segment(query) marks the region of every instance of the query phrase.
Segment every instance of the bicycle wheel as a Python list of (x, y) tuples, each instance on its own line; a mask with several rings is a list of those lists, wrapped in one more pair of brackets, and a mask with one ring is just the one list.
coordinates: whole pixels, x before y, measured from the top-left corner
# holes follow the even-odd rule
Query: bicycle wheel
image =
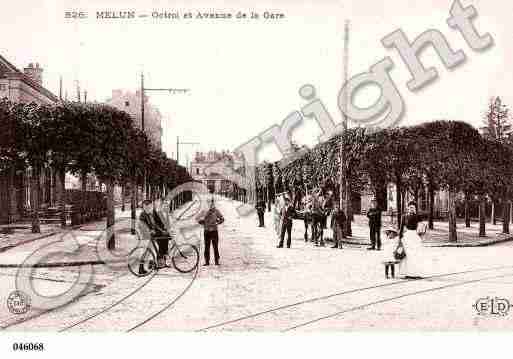
[(187, 273), (192, 271), (198, 266), (199, 260), (199, 252), (196, 246), (189, 244), (183, 244), (177, 246), (173, 254), (171, 259), (173, 265), (176, 270), (182, 273)]
[(137, 247), (131, 251), (128, 257), (128, 267), (131, 273), (139, 277), (143, 277), (148, 275), (153, 272), (156, 268), (156, 258), (154, 253), (150, 249), (143, 247)]

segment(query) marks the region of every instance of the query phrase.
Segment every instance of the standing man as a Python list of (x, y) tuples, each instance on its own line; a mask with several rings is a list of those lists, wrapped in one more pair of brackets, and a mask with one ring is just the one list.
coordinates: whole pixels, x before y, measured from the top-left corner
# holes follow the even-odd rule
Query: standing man
[(281, 232), (279, 246), (278, 244), (277, 248), (283, 248), (283, 244), (285, 235), (287, 232), (287, 248), (291, 248), (291, 234), (293, 219), (296, 214), (296, 212), (292, 205), (289, 197), (285, 197), (285, 205), (282, 209), (281, 214)]
[(325, 198), (324, 197), (321, 189), (318, 189), (316, 195), (314, 196), (313, 213), (312, 212), (313, 221), (312, 228), (313, 226), (312, 235), (315, 245), (319, 245), (319, 237), (321, 241), (321, 246), (324, 246), (323, 237), (323, 228)]
[(375, 199), (371, 199), (371, 208), (368, 210), (367, 215), (369, 222), (370, 234), (371, 246), (366, 249), (370, 250), (381, 250), (381, 240), (380, 236), (381, 224), (381, 210), (377, 207), (377, 203)]
[(305, 242), (308, 242), (308, 228), (311, 224), (312, 220), (312, 202), (313, 198), (312, 197), (308, 192), (308, 188), (307, 187), (306, 194), (302, 199), (303, 205), (303, 209), (304, 223), (305, 229), (304, 236)]
[(255, 208), (256, 209), (259, 221), (259, 227), (265, 227), (264, 219), (265, 209), (265, 203), (261, 197), (257, 202)]
[(346, 220), (345, 214), (341, 208), (339, 203), (337, 200), (334, 204), (334, 210), (331, 217), (331, 227), (333, 231), (333, 238), (334, 244), (332, 248), (338, 248), (342, 249), (342, 245), (343, 231)]
[(219, 261), (220, 257), (219, 253), (218, 244), (219, 239), (217, 226), (224, 222), (224, 218), (215, 206), (213, 197), (210, 203), (210, 209), (206, 213), (202, 213), (196, 218), (198, 223), (204, 226), (204, 259), (205, 261), (204, 266), (208, 266), (210, 263), (210, 245), (212, 244), (214, 252), (215, 265), (220, 265)]

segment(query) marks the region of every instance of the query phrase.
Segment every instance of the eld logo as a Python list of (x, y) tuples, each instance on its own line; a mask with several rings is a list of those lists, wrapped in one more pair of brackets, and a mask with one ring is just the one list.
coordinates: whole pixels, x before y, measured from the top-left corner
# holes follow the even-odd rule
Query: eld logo
[(510, 303), (508, 299), (495, 297), (487, 297), (478, 299), (473, 305), (473, 308), (477, 311), (478, 315), (501, 316), (506, 316), (509, 312), (510, 308), (513, 307), (513, 304)]

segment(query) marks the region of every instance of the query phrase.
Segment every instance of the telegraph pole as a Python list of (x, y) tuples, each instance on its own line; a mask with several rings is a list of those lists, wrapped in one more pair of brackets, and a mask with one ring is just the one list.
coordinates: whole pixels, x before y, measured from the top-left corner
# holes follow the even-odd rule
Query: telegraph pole
[[(346, 235), (350, 236), (352, 235), (351, 226), (351, 194), (350, 185), (347, 177), (346, 154), (346, 135), (348, 127), (347, 111), (347, 105), (348, 99), (346, 94), (343, 100), (342, 120), (343, 130), (341, 136), (340, 159), (341, 166), (340, 170), (339, 187), (339, 196), (340, 206), (343, 210), (346, 216)], [(349, 20), (346, 20), (344, 30), (344, 51), (343, 56), (344, 60), (343, 75), (344, 78), (343, 83), (343, 87), (347, 84), (348, 78), (348, 62), (349, 58), (348, 54), (349, 28), (350, 25)]]
[(145, 130), (145, 107), (144, 80), (144, 75), (141, 71), (141, 91), (140, 89), (141, 97), (141, 128), (144, 133)]
[[(141, 128), (144, 134), (145, 130), (145, 91), (165, 92), (169, 92), (171, 94), (178, 92), (185, 94), (191, 90), (184, 88), (146, 88), (144, 85), (144, 73), (141, 72), (140, 90), (141, 96)], [(144, 172), (143, 197), (145, 200), (147, 196), (146, 185), (146, 169)]]

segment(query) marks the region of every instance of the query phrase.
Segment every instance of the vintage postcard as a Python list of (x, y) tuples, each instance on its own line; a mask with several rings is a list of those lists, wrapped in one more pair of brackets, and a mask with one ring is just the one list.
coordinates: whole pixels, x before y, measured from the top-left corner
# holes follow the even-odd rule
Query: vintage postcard
[[(135, 333), (127, 346), (145, 343), (145, 333), (196, 333), (199, 343), (211, 333), (290, 333), (310, 341), (309, 335), (356, 332), (374, 337), (380, 333), (461, 332), (513, 331), (513, 117), (512, 26), (513, 4), (504, 1), (464, 0), (343, 0), (298, 1), (286, 0), (180, 0), (36, 0), (3, 2), (0, 9), (0, 337), (9, 338), (2, 347), (8, 353), (49, 351), (50, 341), (34, 335), (58, 334), (59, 338), (88, 333)], [(386, 339), (382, 353), (395, 356), (405, 352)], [(163, 336), (148, 353), (162, 353)]]

